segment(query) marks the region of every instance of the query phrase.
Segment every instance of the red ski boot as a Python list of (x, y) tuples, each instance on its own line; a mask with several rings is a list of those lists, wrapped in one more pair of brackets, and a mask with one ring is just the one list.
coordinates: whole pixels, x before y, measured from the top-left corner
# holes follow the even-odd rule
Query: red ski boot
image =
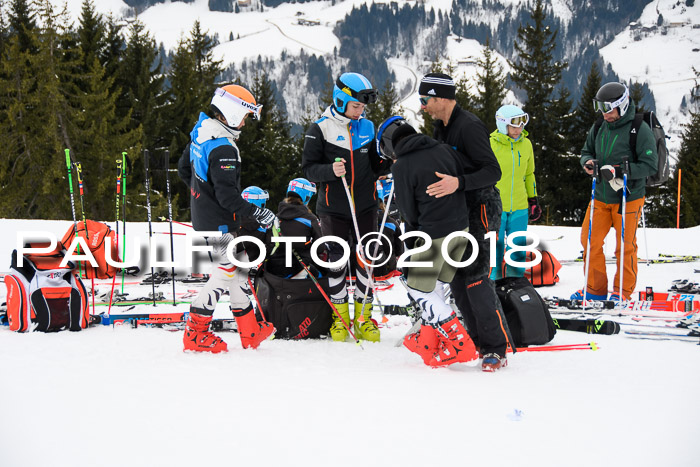
[(197, 309), (191, 309), (187, 323), (183, 339), (184, 351), (205, 352), (217, 353), (222, 352), (227, 352), (227, 344), (219, 337), (209, 331), (209, 327), (212, 319), (211, 315), (200, 314), (195, 311)]
[(259, 346), (261, 342), (265, 340), (275, 332), (275, 328), (271, 323), (264, 321), (258, 322), (251, 304), (245, 309), (232, 309), (233, 315), (237, 323), (242, 345), (244, 349), (251, 348), (255, 349)]
[(438, 349), (439, 339), (437, 331), (431, 325), (422, 325), (419, 331), (406, 336), (403, 341), (403, 345), (409, 350), (421, 356), (425, 364), (429, 365), (433, 356)]
[(455, 314), (452, 314), (448, 320), (441, 322), (437, 330), (439, 338), (439, 344), (438, 349), (431, 359), (429, 365), (433, 367), (439, 367), (461, 362), (468, 362), (477, 359), (479, 355), (471, 339)]

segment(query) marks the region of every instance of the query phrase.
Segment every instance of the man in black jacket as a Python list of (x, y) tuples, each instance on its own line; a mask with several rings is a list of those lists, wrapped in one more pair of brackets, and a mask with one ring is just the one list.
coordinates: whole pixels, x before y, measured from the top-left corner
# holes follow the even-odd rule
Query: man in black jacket
[(264, 321), (258, 322), (247, 294), (247, 268), (244, 275), (228, 260), (226, 253), (227, 247), (234, 239), (244, 216), (252, 217), (262, 226), (269, 228), (275, 217), (271, 211), (248, 202), (241, 197), (241, 156), (235, 143), (249, 113), (258, 118), (262, 106), (258, 106), (252, 94), (242, 86), (228, 85), (216, 90), (210, 106), (210, 115), (200, 113), (199, 119), (191, 133), (191, 141), (185, 149), (178, 163), (178, 171), (181, 178), (189, 187), (193, 226), (196, 231), (219, 231), (221, 236), (208, 237), (208, 243), (214, 247), (215, 263), (211, 276), (191, 305), (183, 342), (186, 351), (219, 353), (228, 351), (227, 344), (220, 338), (209, 331), (213, 313), (220, 297), (229, 289), (232, 312), (237, 322), (242, 346), (246, 348), (255, 348), (274, 332), (274, 326)]
[[(406, 283), (408, 292), (422, 308), (422, 325), (420, 331), (405, 338), (404, 345), (410, 350), (419, 354), (427, 365), (437, 367), (459, 362), (468, 362), (479, 357), (471, 339), (450, 306), (445, 303), (444, 286), (453, 279), (457, 267), (448, 262), (442, 252), (443, 248), (453, 261), (460, 260), (467, 246), (467, 238), (458, 232), (467, 232), (468, 211), (464, 197), (460, 194), (453, 194), (440, 198), (434, 198), (426, 193), (427, 187), (438, 180), (436, 172), (457, 176), (462, 172), (457, 156), (450, 148), (425, 135), (419, 134), (401, 117), (390, 117), (380, 127), (378, 134), (380, 150), (384, 156), (395, 160), (392, 170), (398, 207), (406, 223), (406, 232), (417, 231), (427, 236), (416, 241), (415, 250), (429, 242), (427, 250), (417, 252), (410, 256), (410, 262), (427, 262), (425, 266), (408, 267)], [(454, 232), (458, 233), (453, 239), (446, 238)]]
[[(469, 332), (483, 355), (482, 367), (483, 371), (494, 371), (506, 365), (507, 327), (490, 273), (490, 242), (483, 237), (489, 232), (498, 233), (500, 226), (502, 207), (500, 197), (495, 185), (501, 177), (500, 166), (490, 146), (488, 130), (478, 117), (460, 107), (455, 100), (456, 87), (451, 77), (441, 73), (428, 73), (421, 81), (419, 88), (421, 106), (434, 120), (434, 138), (455, 148), (462, 156), (464, 171), (460, 176), (437, 173), (441, 180), (428, 187), (428, 194), (439, 198), (458, 191), (464, 192), (469, 210), (469, 227), (478, 244), (478, 259), (471, 265), (458, 271), (451, 285), (456, 304), (463, 315)], [(469, 257), (472, 252), (468, 250), (464, 257)]]

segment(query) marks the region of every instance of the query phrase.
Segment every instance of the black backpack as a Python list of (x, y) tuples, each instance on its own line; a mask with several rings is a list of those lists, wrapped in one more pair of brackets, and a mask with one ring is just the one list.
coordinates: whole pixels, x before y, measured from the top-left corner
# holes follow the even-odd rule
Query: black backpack
[[(629, 141), (634, 160), (636, 160), (636, 146), (637, 134), (641, 125), (645, 121), (652, 131), (656, 141), (656, 147), (658, 156), (657, 173), (647, 177), (646, 184), (647, 187), (657, 187), (663, 185), (668, 179), (670, 175), (669, 158), (669, 154), (666, 145), (666, 141), (667, 137), (658, 119), (653, 111), (636, 113), (630, 131)], [(594, 129), (594, 139), (596, 138), (603, 122), (602, 116), (595, 122)]]
[(531, 284), (527, 278), (521, 277), (516, 278), (508, 277), (496, 281), (496, 292), (501, 303), (515, 346), (520, 347), (531, 345), (541, 345), (550, 342), (556, 333), (556, 329), (547, 305)]

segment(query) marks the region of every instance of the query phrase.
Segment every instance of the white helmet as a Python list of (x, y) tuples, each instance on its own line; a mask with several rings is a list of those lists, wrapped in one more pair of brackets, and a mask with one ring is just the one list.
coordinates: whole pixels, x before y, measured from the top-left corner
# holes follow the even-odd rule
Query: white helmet
[(252, 113), (255, 119), (259, 119), (262, 107), (262, 105), (257, 105), (256, 101), (252, 93), (243, 87), (238, 85), (228, 85), (221, 88), (217, 88), (212, 99), (211, 104), (225, 119), (228, 126), (235, 129), (239, 128), (245, 117), (248, 113)]

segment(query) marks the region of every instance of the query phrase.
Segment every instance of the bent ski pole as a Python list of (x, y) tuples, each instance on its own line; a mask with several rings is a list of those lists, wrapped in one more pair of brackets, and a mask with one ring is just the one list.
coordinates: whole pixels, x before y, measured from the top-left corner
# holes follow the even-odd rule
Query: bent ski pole
[(590, 249), (593, 221), (595, 202), (595, 191), (598, 173), (598, 161), (594, 159), (592, 160), (593, 168), (593, 172), (591, 196), (590, 206), (588, 238), (586, 247), (585, 270), (584, 274), (585, 276), (585, 281), (583, 291), (582, 304), (583, 310), (585, 313), (587, 295), (590, 260)]
[(308, 267), (303, 261), (298, 253), (294, 250), (292, 250), (295, 257), (311, 279), (317, 288), (331, 308), (336, 315), (341, 321), (343, 325), (348, 332), (355, 341), (355, 343), (361, 347), (364, 351), (364, 348), (351, 329), (349, 325), (343, 318), (337, 310), (328, 296), (321, 286), (320, 284)]

